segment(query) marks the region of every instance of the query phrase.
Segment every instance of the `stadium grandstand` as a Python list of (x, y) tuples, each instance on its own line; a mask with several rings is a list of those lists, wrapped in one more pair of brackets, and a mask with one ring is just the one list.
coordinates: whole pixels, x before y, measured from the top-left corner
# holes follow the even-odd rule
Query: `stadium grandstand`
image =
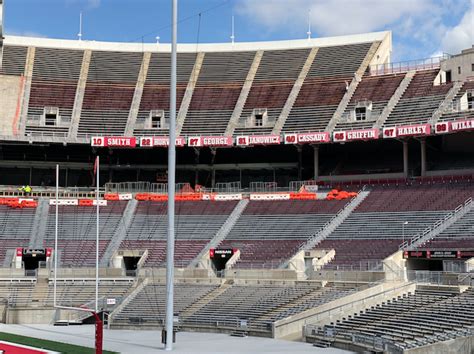
[[(307, 346), (332, 347), (361, 352), (420, 353), (474, 352), (474, 109), (474, 50), (419, 61), (391, 63), (391, 31), (304, 40), (223, 44), (179, 44), (177, 78), (177, 154), (175, 274), (175, 330), (223, 333), (305, 341)], [(111, 329), (156, 330), (164, 328), (167, 214), (167, 153), (170, 110), (170, 45), (118, 43), (4, 36), (0, 27), (1, 66), (0, 75), (0, 322), (8, 324), (91, 324), (88, 314), (54, 308), (53, 288), (62, 307), (99, 307), (104, 320)], [(95, 304), (96, 205), (99, 212), (99, 303)], [(56, 202), (55, 165), (60, 164), (59, 194)], [(56, 217), (58, 224), (58, 253), (54, 254)], [(94, 186), (94, 173), (100, 173), (101, 186)], [(57, 279), (52, 277), (53, 261), (58, 263)], [(100, 172), (93, 167), (97, 155), (101, 161)]]

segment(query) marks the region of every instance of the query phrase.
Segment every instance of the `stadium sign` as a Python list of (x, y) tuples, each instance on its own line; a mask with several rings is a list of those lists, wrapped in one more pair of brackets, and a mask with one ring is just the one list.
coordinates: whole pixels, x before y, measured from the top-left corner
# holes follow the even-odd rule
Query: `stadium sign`
[(438, 134), (442, 134), (449, 133), (450, 129), (450, 123), (448, 122), (438, 122), (440, 123), (436, 123), (435, 128), (435, 133)]
[(440, 122), (435, 125), (435, 130), (436, 134), (443, 134), (453, 132), (466, 131), (470, 130), (474, 130), (474, 119), (472, 120), (462, 120), (450, 122)]
[(330, 137), (328, 132), (318, 132), (314, 133), (303, 133), (295, 134), (297, 133), (291, 134), (285, 134), (284, 139), (284, 143), (287, 144), (294, 144), (317, 143), (323, 143), (328, 142), (330, 141)]
[(249, 199), (252, 200), (263, 200), (267, 201), (276, 200), (290, 200), (290, 193), (251, 193)]
[(337, 131), (333, 133), (333, 142), (343, 142), (363, 140), (373, 140), (378, 139), (379, 135), (379, 130), (374, 128), (375, 129), (350, 130), (352, 131)]
[(264, 145), (276, 145), (280, 144), (281, 140), (280, 136), (278, 135), (253, 135), (249, 136), (238, 136), (236, 139), (236, 145), (239, 146), (243, 146)]
[[(140, 140), (140, 146), (145, 148), (150, 147), (168, 147), (169, 145), (169, 137), (165, 136), (158, 136), (154, 137), (141, 137)], [(175, 140), (175, 143), (177, 147), (182, 147), (186, 144), (185, 138), (181, 137), (177, 137)]]
[(231, 136), (201, 136), (197, 137), (188, 137), (187, 145), (191, 147), (228, 147), (233, 145), (233, 140)]
[(425, 136), (430, 135), (431, 131), (431, 124), (418, 124), (417, 125), (413, 125), (393, 127), (388, 127), (383, 129), (383, 138), (411, 137), (412, 136)]
[(134, 137), (92, 137), (91, 140), (91, 146), (98, 147), (119, 147), (132, 148), (136, 147), (136, 138)]

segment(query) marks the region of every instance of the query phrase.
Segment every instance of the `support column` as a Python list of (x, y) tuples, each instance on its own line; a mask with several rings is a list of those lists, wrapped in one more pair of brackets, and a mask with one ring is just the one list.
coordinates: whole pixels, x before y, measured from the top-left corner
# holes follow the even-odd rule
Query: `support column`
[(318, 180), (319, 176), (319, 145), (313, 145), (314, 155), (314, 169), (313, 178), (314, 180)]
[(195, 154), (195, 182), (194, 184), (195, 186), (199, 184), (199, 172), (198, 168), (200, 153), (200, 149), (196, 148), (194, 148)]
[(404, 177), (407, 178), (408, 178), (408, 165), (409, 167), (408, 158), (408, 142), (405, 140), (402, 141), (403, 147), (403, 169)]
[(426, 138), (422, 138), (420, 139), (421, 155), (421, 177), (424, 177), (426, 174)]
[(298, 181), (301, 181), (302, 179), (302, 162), (303, 158), (302, 153), (302, 146), (300, 145), (296, 145), (296, 147), (298, 155)]

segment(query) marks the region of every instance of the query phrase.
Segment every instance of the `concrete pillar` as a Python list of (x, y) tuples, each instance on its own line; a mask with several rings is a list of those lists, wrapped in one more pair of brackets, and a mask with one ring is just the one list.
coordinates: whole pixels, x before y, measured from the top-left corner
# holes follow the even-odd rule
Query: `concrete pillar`
[(425, 138), (421, 138), (420, 140), (421, 154), (421, 175), (423, 178), (426, 174), (426, 164), (427, 166), (426, 159), (426, 140)]
[(303, 161), (302, 154), (302, 146), (300, 145), (296, 145), (296, 147), (298, 155), (298, 180), (301, 181), (302, 179), (302, 159)]
[(216, 168), (212, 167), (212, 175), (211, 188), (214, 188), (215, 186), (215, 169)]
[(408, 178), (408, 165), (409, 167), (408, 160), (409, 155), (408, 152), (408, 142), (405, 140), (402, 141), (403, 147), (403, 169), (404, 177), (407, 178)]
[(196, 148), (194, 149), (195, 153), (195, 185), (199, 184), (199, 174), (198, 167), (200, 154), (200, 150)]
[(65, 187), (68, 187), (68, 182), (69, 168), (66, 168), (65, 171)]
[(314, 155), (314, 172), (313, 179), (316, 180), (319, 178), (319, 145), (313, 145)]

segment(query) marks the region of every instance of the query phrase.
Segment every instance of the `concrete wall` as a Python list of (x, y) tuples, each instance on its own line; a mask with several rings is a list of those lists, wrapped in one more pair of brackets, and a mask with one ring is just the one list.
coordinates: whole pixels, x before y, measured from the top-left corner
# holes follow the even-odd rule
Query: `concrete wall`
[(397, 251), (392, 255), (383, 260), (383, 267), (385, 274), (385, 279), (388, 281), (407, 280), (406, 273), (406, 261), (403, 257), (403, 251)]
[(416, 286), (415, 284), (403, 282), (396, 282), (392, 283), (383, 283), (330, 302), (279, 321), (275, 322), (273, 332), (273, 338), (282, 338), (291, 336), (300, 333), (302, 337), (303, 326), (310, 324), (315, 324), (320, 326), (337, 320), (352, 313), (358, 312), (383, 301), (396, 297), (415, 290)]
[[(451, 70), (451, 75), (452, 81), (464, 81), (467, 77), (474, 76), (474, 71), (472, 71), (472, 65), (474, 62), (474, 49), (471, 48), (466, 50), (462, 51), (462, 53), (444, 61), (441, 64), (441, 69), (445, 72)], [(461, 72), (458, 72), (458, 67)]]
[(291, 280), (297, 280), (297, 275), (294, 270), (286, 269), (273, 269), (269, 270), (265, 269), (252, 270), (240, 269), (233, 269), (225, 271), (225, 279), (258, 279)]
[(15, 76), (0, 75), (0, 135), (13, 135), (13, 125), (18, 123), (21, 103), (21, 97), (23, 86), (23, 78)]
[(385, 272), (354, 271), (348, 271), (320, 270), (322, 271), (315, 272), (308, 278), (311, 280), (318, 280), (337, 281), (360, 282), (374, 282), (382, 280), (385, 278)]
[(474, 336), (467, 337), (462, 337), (429, 345), (408, 350), (405, 351), (405, 353), (410, 354), (470, 354), (474, 353)]
[(11, 308), (7, 310), (6, 319), (6, 324), (51, 324), (54, 318), (55, 310), (51, 308), (50, 309), (32, 308)]

